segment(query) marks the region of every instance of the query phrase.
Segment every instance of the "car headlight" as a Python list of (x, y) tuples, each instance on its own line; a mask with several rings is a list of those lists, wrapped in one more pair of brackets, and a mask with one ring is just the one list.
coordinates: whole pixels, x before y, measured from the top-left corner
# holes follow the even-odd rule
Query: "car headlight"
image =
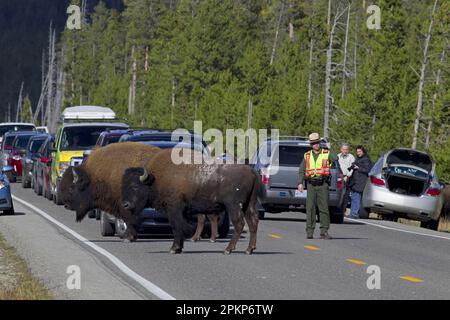
[(60, 176), (62, 176), (67, 168), (70, 166), (70, 162), (60, 162), (59, 167), (59, 172)]

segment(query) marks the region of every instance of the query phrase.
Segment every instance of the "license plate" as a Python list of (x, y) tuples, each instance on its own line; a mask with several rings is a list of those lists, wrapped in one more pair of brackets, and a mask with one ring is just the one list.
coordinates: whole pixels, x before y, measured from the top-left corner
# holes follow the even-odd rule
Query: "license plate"
[(301, 192), (297, 190), (295, 190), (295, 197), (302, 197), (304, 193), (305, 192)]

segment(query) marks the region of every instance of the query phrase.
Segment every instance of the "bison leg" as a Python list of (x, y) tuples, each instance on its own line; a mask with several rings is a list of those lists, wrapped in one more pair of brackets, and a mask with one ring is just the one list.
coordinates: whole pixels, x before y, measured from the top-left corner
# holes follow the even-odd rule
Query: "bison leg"
[(199, 214), (197, 218), (197, 226), (196, 231), (194, 235), (191, 239), (191, 241), (197, 241), (201, 240), (201, 235), (204, 228), (205, 221), (206, 219), (206, 215), (203, 214)]
[(210, 242), (216, 242), (216, 240), (218, 236), (218, 228), (219, 214), (211, 214), (213, 215), (209, 215), (208, 217), (211, 223), (211, 233)]
[(250, 238), (249, 245), (246, 251), (247, 254), (252, 254), (253, 252), (256, 248), (256, 237), (258, 226), (259, 221), (258, 214), (254, 205), (250, 205), (244, 213), (245, 219), (249, 228), (250, 234)]
[(226, 209), (232, 221), (234, 228), (234, 232), (232, 238), (224, 252), (226, 254), (230, 254), (236, 248), (236, 244), (240, 237), (245, 223), (243, 217), (242, 212), (239, 206), (232, 206), (228, 207), (227, 205)]
[(171, 225), (174, 237), (174, 241), (172, 246), (169, 253), (176, 254), (181, 253), (183, 248), (185, 236), (184, 228), (186, 227), (187, 223), (184, 219), (183, 214), (184, 207), (181, 205), (173, 204), (166, 209), (167, 216), (169, 220), (170, 225)]
[(138, 236), (137, 230), (140, 222), (139, 218), (133, 215), (125, 217), (123, 217), (123, 219), (127, 226), (127, 228), (125, 232), (122, 237), (125, 243), (126, 242), (134, 242), (137, 240)]

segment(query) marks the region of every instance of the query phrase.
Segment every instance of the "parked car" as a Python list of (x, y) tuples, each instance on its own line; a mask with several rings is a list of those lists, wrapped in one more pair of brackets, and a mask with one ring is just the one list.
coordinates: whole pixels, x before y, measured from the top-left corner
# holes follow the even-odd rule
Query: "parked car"
[(32, 181), (31, 185), (37, 195), (44, 195), (45, 199), (46, 198), (52, 201), (53, 197), (51, 190), (51, 175), (52, 153), (53, 146), (54, 140), (54, 136), (48, 134), (47, 137), (33, 158), (33, 172)]
[[(119, 142), (120, 137), (123, 135), (132, 132), (129, 130), (111, 130), (107, 129), (101, 133), (100, 134), (93, 148), (96, 148), (103, 147), (110, 144)], [(83, 160), (87, 158), (92, 151), (92, 149), (88, 150), (86, 150), (83, 154)]]
[(0, 143), (2, 143), (3, 138), (4, 134), (10, 131), (35, 131), (36, 129), (35, 125), (30, 123), (9, 122), (5, 123), (0, 123)]
[[(257, 172), (261, 175), (262, 181), (262, 188), (259, 194), (257, 207), (260, 219), (264, 218), (266, 212), (275, 213), (279, 213), (287, 211), (306, 211), (306, 198), (308, 185), (307, 181), (305, 187), (306, 192), (301, 193), (297, 191), (298, 185), (298, 172), (305, 153), (311, 149), (308, 138), (293, 136), (287, 137), (279, 137), (279, 140), (268, 139), (261, 144), (252, 159), (251, 164)], [(342, 223), (344, 219), (344, 213), (340, 209), (344, 194), (342, 174), (337, 161), (331, 171), (331, 178), (329, 195), (330, 217), (332, 222), (337, 223)], [(324, 149), (326, 146), (326, 141), (322, 139), (321, 144)]]
[(49, 129), (45, 126), (39, 126), (41, 127), (36, 127), (36, 131), (40, 133), (47, 133), (47, 134), (49, 133)]
[[(158, 235), (169, 236), (173, 235), (172, 230), (167, 217), (164, 213), (158, 211), (153, 208), (145, 208), (140, 216), (141, 222), (137, 231), (140, 236)], [(105, 212), (101, 212), (101, 234), (104, 236), (113, 236), (116, 234), (121, 237), (125, 232), (127, 228), (126, 224), (123, 220)], [(205, 146), (207, 144), (196, 144), (182, 143), (175, 141), (171, 141), (166, 139), (166, 141), (148, 141), (142, 142), (151, 145), (156, 146), (162, 149), (174, 148), (175, 146), (183, 148), (188, 148), (196, 150), (209, 156), (208, 150)], [(219, 238), (224, 238), (228, 235), (230, 227), (230, 222), (227, 212), (220, 215), (218, 227), (219, 234)], [(209, 237), (211, 230), (209, 222), (206, 222), (203, 235)], [(194, 229), (197, 222), (196, 218), (189, 221), (193, 226)], [(170, 136), (170, 133), (165, 133), (165, 137)], [(157, 134), (161, 137), (163, 135)]]
[(27, 145), (25, 149), (25, 153), (21, 160), (22, 172), (21, 178), (22, 188), (28, 188), (31, 186), (31, 182), (33, 174), (33, 159), (41, 146), (45, 141), (49, 135), (47, 134), (36, 134), (30, 138)]
[[(14, 138), (10, 147), (10, 152), (7, 159), (7, 164), (13, 167), (13, 170), (7, 173), (9, 181), (12, 182), (16, 182), (18, 177), (22, 177), (22, 158), (26, 152), (26, 147), (31, 137), (36, 135), (38, 133), (35, 131), (19, 131), (14, 133)], [(8, 143), (11, 136), (10, 134), (5, 134), (5, 148)]]
[(79, 106), (66, 108), (63, 112), (61, 117), (63, 122), (57, 130), (52, 157), (51, 172), (51, 192), (53, 196), (53, 200), (58, 206), (62, 204), (58, 189), (59, 183), (63, 173), (69, 166), (78, 165), (83, 161), (83, 153), (93, 148), (101, 132), (110, 129), (129, 129), (127, 124), (116, 121), (116, 115), (110, 108), (94, 106)]
[(414, 220), (420, 221), (422, 226), (437, 230), (443, 205), (443, 193), (444, 185), (439, 182), (435, 169), (436, 165), (431, 156), (427, 153), (413, 149), (403, 148), (397, 148), (389, 151), (382, 155), (377, 161), (369, 174), (369, 178), (364, 190), (362, 201), (362, 206), (359, 217), (368, 218), (370, 211), (392, 219), (393, 218), (403, 217)]
[(11, 194), (10, 184), (6, 174), (5, 173), (14, 169), (10, 166), (4, 166), (1, 173), (0, 174), (0, 211), (3, 211), (4, 214), (10, 215), (14, 215), (15, 212), (12, 199)]

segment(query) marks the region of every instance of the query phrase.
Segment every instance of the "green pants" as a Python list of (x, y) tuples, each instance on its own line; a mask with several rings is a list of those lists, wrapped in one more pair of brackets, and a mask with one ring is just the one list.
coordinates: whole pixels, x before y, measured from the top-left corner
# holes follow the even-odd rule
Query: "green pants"
[(310, 184), (308, 185), (306, 206), (307, 216), (306, 229), (307, 235), (312, 235), (315, 229), (316, 219), (316, 207), (318, 208), (320, 217), (320, 231), (321, 235), (327, 232), (329, 228), (330, 224), (330, 217), (328, 204), (329, 196), (329, 187), (327, 183), (325, 183), (321, 186), (313, 186)]

